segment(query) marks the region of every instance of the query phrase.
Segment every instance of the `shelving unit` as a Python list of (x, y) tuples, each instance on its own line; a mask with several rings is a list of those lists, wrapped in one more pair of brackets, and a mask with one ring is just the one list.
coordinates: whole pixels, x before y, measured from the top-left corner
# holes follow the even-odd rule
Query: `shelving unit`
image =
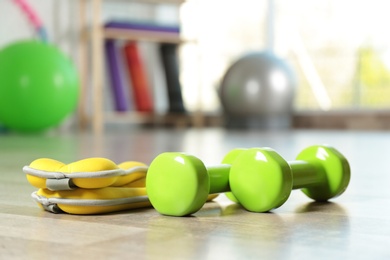
[(183, 42), (180, 37), (177, 37), (177, 34), (173, 33), (170, 36), (168, 33), (164, 32), (165, 33), (153, 32), (152, 33), (145, 31), (130, 31), (127, 29), (120, 29), (106, 28), (103, 32), (103, 37), (107, 39), (112, 39), (131, 40), (144, 41), (164, 43), (175, 43), (179, 44)]
[[(201, 113), (195, 113), (191, 116), (185, 115), (154, 115), (135, 112), (115, 113), (106, 114), (103, 109), (103, 97), (104, 71), (103, 66), (104, 62), (103, 45), (105, 39), (114, 39), (144, 41), (167, 43), (183, 43), (182, 39), (176, 35), (172, 34), (172, 36), (166, 33), (159, 35), (155, 33), (141, 32), (129, 32), (128, 30), (116, 29), (104, 29), (102, 25), (101, 12), (102, 14), (102, 1), (110, 1), (108, 0), (79, 0), (80, 20), (81, 35), (80, 40), (80, 65), (81, 83), (82, 87), (80, 95), (79, 118), (81, 127), (85, 127), (92, 123), (92, 128), (95, 133), (103, 133), (105, 122), (130, 121), (136, 123), (156, 123), (164, 121), (173, 122), (177, 119), (179, 125), (188, 124), (188, 120), (194, 125), (201, 126), (203, 121)], [(181, 4), (186, 0), (133, 0), (137, 2), (153, 4)], [(87, 103), (88, 91), (87, 86), (91, 86), (90, 90), (92, 98), (92, 114), (90, 118), (87, 114)], [(88, 29), (88, 8), (90, 11), (90, 24)], [(88, 54), (91, 53), (90, 66), (88, 60)], [(120, 2), (122, 0), (114, 0)]]

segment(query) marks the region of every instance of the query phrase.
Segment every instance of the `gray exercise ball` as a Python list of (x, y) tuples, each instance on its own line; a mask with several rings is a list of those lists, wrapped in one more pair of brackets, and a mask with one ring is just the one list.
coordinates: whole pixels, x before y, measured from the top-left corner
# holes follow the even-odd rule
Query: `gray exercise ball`
[[(220, 97), (223, 108), (227, 117), (233, 120), (242, 120), (247, 118), (262, 125), (272, 124), (289, 125), (293, 108), (293, 103), (295, 94), (296, 82), (295, 74), (287, 63), (272, 53), (266, 51), (247, 54), (232, 64), (224, 76), (220, 88)], [(284, 121), (276, 123), (278, 121)]]

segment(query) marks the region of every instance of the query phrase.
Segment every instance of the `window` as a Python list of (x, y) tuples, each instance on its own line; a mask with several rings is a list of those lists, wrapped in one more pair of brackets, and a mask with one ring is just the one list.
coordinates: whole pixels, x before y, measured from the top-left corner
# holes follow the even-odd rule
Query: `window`
[[(242, 55), (251, 51), (263, 51), (267, 46), (267, 42), (273, 34), (273, 48), (277, 55), (287, 60), (295, 71), (299, 81), (295, 102), (295, 110), (390, 109), (390, 34), (389, 30), (390, 18), (388, 14), (390, 2), (383, 0), (324, 0), (320, 1), (300, 0), (273, 0), (273, 23), (269, 23), (268, 0), (186, 0), (181, 9), (184, 37), (198, 39), (198, 47), (190, 44), (183, 46), (181, 54), (183, 59), (182, 68), (183, 91), (187, 103), (191, 109), (201, 108), (207, 111), (215, 111), (220, 109), (217, 89), (227, 68)], [(200, 55), (196, 57), (197, 50)], [(200, 73), (195, 72), (200, 69)]]

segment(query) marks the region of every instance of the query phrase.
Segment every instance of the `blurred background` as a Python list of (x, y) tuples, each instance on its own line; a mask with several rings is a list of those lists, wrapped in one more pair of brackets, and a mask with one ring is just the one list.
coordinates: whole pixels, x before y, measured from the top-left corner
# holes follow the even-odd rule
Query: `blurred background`
[[(185, 108), (190, 112), (201, 111), (205, 115), (218, 117), (225, 112), (220, 98), (221, 82), (227, 71), (239, 58), (248, 53), (272, 49), (273, 53), (290, 65), (295, 75), (296, 81), (294, 89), (292, 113), (292, 125), (296, 127), (349, 128), (390, 128), (389, 116), (390, 100), (390, 36), (387, 32), (390, 19), (388, 14), (389, 2), (384, 0), (325, 0), (321, 1), (299, 0), (294, 1), (280, 0), (211, 0), (163, 1), (137, 1), (107, 0), (102, 2), (102, 23), (114, 19), (146, 20), (166, 24), (180, 24), (180, 33), (184, 40), (179, 49), (180, 78)], [(59, 1), (29, 0), (45, 25), (50, 39), (56, 46), (73, 60), (78, 68), (80, 31), (79, 14), (79, 0)], [(34, 32), (22, 12), (11, 0), (0, 1), (0, 11), (3, 23), (0, 27), (0, 48), (21, 39), (34, 38)]]

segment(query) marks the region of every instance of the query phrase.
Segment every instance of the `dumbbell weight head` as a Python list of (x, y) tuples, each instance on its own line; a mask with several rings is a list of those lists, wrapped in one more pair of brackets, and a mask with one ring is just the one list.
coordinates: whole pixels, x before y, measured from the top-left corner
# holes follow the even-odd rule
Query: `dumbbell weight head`
[(209, 194), (210, 181), (208, 175), (207, 169), (200, 159), (193, 156), (180, 153), (175, 153), (163, 153), (157, 156), (150, 165), (147, 175), (146, 182), (147, 192), (149, 199), (156, 210), (162, 214), (174, 216), (184, 216), (197, 211), (203, 206)]
[(315, 185), (302, 189), (303, 192), (309, 197), (317, 201), (326, 201), (342, 194), (346, 189), (350, 180), (350, 167), (346, 158), (338, 151), (334, 148), (322, 145), (320, 146), (314, 145), (303, 150), (295, 159), (298, 160), (308, 162), (316, 168), (321, 177), (321, 182)]
[[(238, 156), (243, 152), (247, 150), (248, 149), (242, 148), (237, 148), (228, 152), (225, 156), (222, 161), (222, 164), (225, 164), (232, 165)], [(240, 203), (239, 202), (232, 192), (227, 192), (225, 194), (227, 198), (236, 203)]]
[(293, 181), (290, 167), (286, 161), (277, 153), (273, 150), (269, 148), (251, 148), (240, 153), (234, 161), (231, 167), (229, 176), (231, 189), (234, 195), (237, 199), (247, 210), (255, 212), (266, 212), (282, 205), (288, 198), (291, 192)]

